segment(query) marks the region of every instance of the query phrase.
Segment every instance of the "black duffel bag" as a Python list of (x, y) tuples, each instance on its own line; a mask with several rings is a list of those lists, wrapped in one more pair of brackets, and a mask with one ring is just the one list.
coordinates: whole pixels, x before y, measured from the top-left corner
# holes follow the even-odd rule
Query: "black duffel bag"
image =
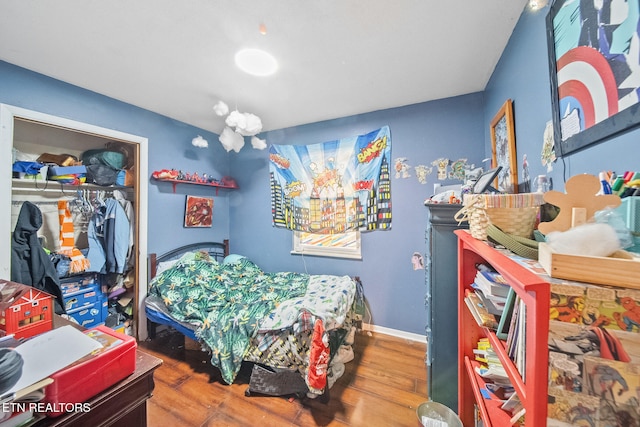
[(117, 181), (118, 175), (120, 171), (117, 169), (115, 169), (110, 166), (102, 164), (90, 164), (85, 166), (87, 170), (86, 175), (86, 182), (91, 183), (102, 186), (108, 186), (115, 185)]

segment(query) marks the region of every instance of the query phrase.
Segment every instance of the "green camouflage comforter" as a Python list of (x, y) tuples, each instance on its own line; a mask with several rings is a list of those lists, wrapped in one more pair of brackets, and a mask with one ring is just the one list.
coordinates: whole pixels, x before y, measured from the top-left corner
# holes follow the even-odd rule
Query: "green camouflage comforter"
[(219, 263), (199, 253), (189, 253), (182, 257), (173, 267), (162, 272), (150, 282), (149, 293), (161, 297), (173, 317), (179, 320), (198, 325), (196, 336), (204, 342), (212, 351), (212, 364), (220, 369), (224, 381), (230, 384), (234, 381), (250, 343), (251, 338), (256, 334), (261, 320), (283, 301), (305, 295), (310, 275), (290, 272), (266, 273), (251, 261), (245, 258), (230, 264)]

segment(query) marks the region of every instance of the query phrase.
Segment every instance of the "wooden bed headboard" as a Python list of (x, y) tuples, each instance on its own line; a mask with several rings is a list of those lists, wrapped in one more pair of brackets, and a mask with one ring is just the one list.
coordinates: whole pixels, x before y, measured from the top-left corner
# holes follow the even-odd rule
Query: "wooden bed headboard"
[(172, 250), (161, 255), (154, 253), (149, 253), (149, 280), (155, 277), (157, 269), (159, 263), (178, 259), (188, 252), (201, 251), (203, 250), (208, 252), (210, 256), (220, 262), (229, 254), (229, 240), (226, 239), (221, 242), (202, 242), (194, 243), (179, 247)]

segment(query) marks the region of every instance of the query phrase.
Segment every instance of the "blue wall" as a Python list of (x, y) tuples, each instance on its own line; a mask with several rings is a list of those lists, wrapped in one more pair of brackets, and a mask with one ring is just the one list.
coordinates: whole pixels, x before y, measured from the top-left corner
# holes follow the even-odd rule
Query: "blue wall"
[[(211, 173), (216, 177), (230, 174), (228, 155), (217, 141), (217, 135), (169, 118), (33, 72), (0, 60), (0, 102), (20, 107), (145, 137), (149, 139), (149, 172), (166, 168), (177, 168), (186, 172)], [(151, 181), (149, 185), (149, 209), (141, 214), (148, 217), (148, 251), (162, 253), (179, 245), (207, 239), (218, 241), (229, 237), (229, 219), (228, 196), (223, 190), (218, 198), (210, 188), (192, 185), (178, 185), (175, 195), (170, 184)], [(183, 229), (185, 194), (210, 197), (214, 194), (214, 225), (212, 229)], [(196, 135), (201, 135), (210, 142), (208, 149), (198, 149), (192, 146), (191, 141)]]
[(425, 271), (412, 269), (411, 259), (413, 252), (426, 253), (425, 235), (427, 211), (423, 201), (433, 193), (433, 183), (461, 183), (450, 181), (437, 181), (435, 167), (426, 184), (419, 183), (412, 168), (420, 164), (430, 166), (434, 160), (443, 157), (455, 160), (465, 158), (479, 166), (484, 154), (482, 110), (482, 94), (477, 93), (463, 96), (381, 111), (269, 132), (261, 135), (270, 144), (308, 144), (334, 140), (366, 133), (385, 125), (390, 126), (392, 145), (392, 158), (405, 157), (411, 167), (411, 178), (397, 179), (392, 171), (392, 230), (362, 233), (362, 261), (332, 258), (292, 255), (292, 232), (271, 226), (271, 218), (268, 157), (267, 151), (244, 150), (232, 158), (231, 168), (242, 190), (234, 193), (230, 197), (232, 251), (244, 254), (255, 260), (267, 271), (287, 270), (320, 274), (345, 274), (362, 278), (374, 325), (425, 335), (426, 311), (424, 306), (425, 286)]
[[(64, 117), (149, 138), (149, 171), (167, 168), (234, 176), (241, 189), (237, 191), (221, 191), (218, 196), (206, 187), (179, 185), (175, 195), (169, 185), (150, 182), (148, 215), (149, 227), (148, 249), (152, 252), (162, 252), (179, 245), (205, 239), (218, 240), (230, 237), (232, 251), (247, 254), (267, 271), (285, 270), (357, 275), (363, 280), (375, 325), (424, 335), (426, 316), (424, 305), (424, 271), (413, 271), (410, 260), (414, 252), (425, 253), (426, 209), (422, 202), (432, 193), (435, 175), (429, 175), (427, 184), (419, 184), (412, 169), (412, 179), (392, 179), (393, 225), (391, 230), (363, 234), (362, 261), (291, 255), (291, 233), (271, 226), (267, 152), (245, 148), (239, 153), (226, 153), (217, 141), (217, 135), (171, 119), (0, 61), (0, 102)], [(310, 144), (362, 134), (386, 125), (390, 126), (392, 138), (392, 158), (406, 157), (411, 166), (430, 163), (441, 156), (451, 159), (466, 158), (477, 164), (490, 155), (489, 123), (506, 99), (513, 99), (519, 174), (522, 178), (522, 156), (527, 153), (531, 177), (547, 173), (540, 160), (544, 127), (551, 118), (551, 98), (547, 52), (545, 18), (548, 8), (534, 13), (525, 8), (506, 48), (484, 92), (269, 132), (261, 135), (271, 144)], [(551, 173), (556, 189), (564, 190), (564, 179), (580, 173), (596, 174), (601, 170), (637, 170), (637, 146), (640, 130), (635, 130), (555, 162)], [(185, 194), (215, 197), (213, 229), (183, 229)], [(190, 140), (199, 134), (209, 141), (209, 149), (195, 149)]]
[[(552, 110), (548, 55), (546, 35), (546, 16), (549, 10), (549, 6), (539, 11), (532, 12), (525, 8), (506, 48), (485, 90), (484, 123), (489, 123), (506, 99), (513, 99), (519, 173), (522, 177), (522, 154), (527, 154), (531, 177), (548, 173), (540, 160), (545, 124), (552, 119)], [(564, 192), (564, 181), (577, 174), (587, 173), (596, 175), (603, 170), (612, 170), (619, 173), (628, 170), (638, 170), (638, 142), (640, 138), (640, 129), (637, 129), (570, 155), (553, 164), (553, 172), (548, 174), (554, 180), (554, 189)], [(486, 152), (490, 154), (490, 138), (487, 124), (485, 130), (485, 140)]]

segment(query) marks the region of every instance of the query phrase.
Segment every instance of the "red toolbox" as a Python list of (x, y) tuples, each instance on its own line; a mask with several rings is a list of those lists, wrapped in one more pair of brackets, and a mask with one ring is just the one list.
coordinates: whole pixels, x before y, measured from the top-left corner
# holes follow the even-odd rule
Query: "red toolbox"
[(68, 411), (73, 411), (78, 407), (77, 403), (82, 403), (120, 381), (134, 372), (136, 365), (136, 353), (137, 343), (134, 337), (123, 334), (101, 325), (84, 331), (85, 333), (100, 342), (103, 347), (73, 364), (51, 375), (54, 382), (45, 388), (45, 397), (43, 401), (46, 405), (47, 415), (51, 417), (56, 417)]

